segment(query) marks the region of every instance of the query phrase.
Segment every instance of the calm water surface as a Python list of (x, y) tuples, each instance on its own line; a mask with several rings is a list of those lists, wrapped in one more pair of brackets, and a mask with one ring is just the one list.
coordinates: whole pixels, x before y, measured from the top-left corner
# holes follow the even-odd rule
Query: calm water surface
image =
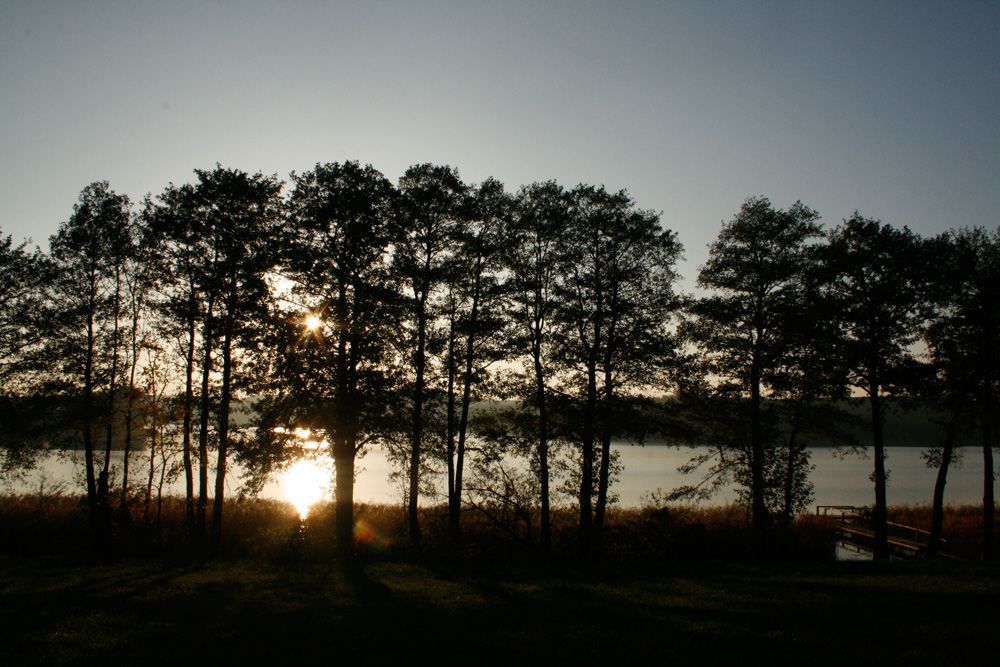
[[(678, 473), (677, 468), (705, 448), (677, 448), (658, 445), (638, 446), (622, 444), (617, 446), (624, 469), (620, 480), (613, 488), (622, 506), (639, 506), (656, 489), (668, 490), (694, 482), (700, 477)], [(871, 505), (874, 500), (874, 485), (869, 479), (873, 467), (872, 459), (853, 454), (842, 458), (829, 448), (811, 448), (811, 461), (815, 466), (811, 479), (815, 486), (815, 505)], [(937, 470), (926, 467), (918, 448), (887, 447), (887, 465), (889, 469), (888, 500), (890, 504), (930, 504)], [(391, 465), (382, 452), (376, 448), (359, 461), (355, 497), (360, 502), (397, 503), (403, 499), (402, 489), (390, 481)], [(945, 496), (947, 504), (979, 504), (982, 499), (983, 465), (981, 450), (971, 448), (964, 451), (963, 462), (950, 468)], [(79, 453), (62, 459), (50, 458), (23, 482), (7, 486), (5, 491), (21, 492), (38, 489), (43, 478), (48, 486), (60, 481), (67, 483), (67, 490), (83, 488), (83, 456)], [(262, 497), (284, 499), (284, 493), (279, 482), (271, 482), (263, 489)], [(240, 469), (233, 469), (228, 476), (227, 494), (234, 495), (240, 488)], [(717, 494), (708, 504), (722, 504), (734, 501), (737, 493), (731, 488)], [(141, 459), (130, 466), (137, 480), (141, 478), (145, 462)], [(183, 480), (169, 486), (169, 493), (183, 493)]]

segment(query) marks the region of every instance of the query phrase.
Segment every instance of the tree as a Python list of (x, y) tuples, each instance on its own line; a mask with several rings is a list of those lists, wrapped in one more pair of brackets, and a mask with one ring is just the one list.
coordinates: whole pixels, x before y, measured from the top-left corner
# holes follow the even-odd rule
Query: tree
[[(235, 396), (252, 377), (242, 372), (247, 350), (255, 350), (271, 293), (266, 279), (277, 259), (273, 245), (279, 217), (279, 196), (282, 184), (276, 177), (217, 167), (213, 171), (196, 170), (197, 184), (169, 187), (145, 213), (164, 261), (158, 278), (168, 295), (163, 307), (185, 361), (182, 439), (189, 525), (196, 543), (204, 547), (207, 539), (207, 512), (209, 493), (209, 449), (213, 416), (215, 423), (216, 463), (211, 545), (217, 549), (221, 541), (227, 461), (234, 442), (231, 416)], [(198, 499), (193, 508), (193, 443), (196, 369), (200, 362), (200, 394), (198, 402)]]
[(143, 355), (154, 343), (152, 339), (152, 327), (154, 310), (153, 293), (160, 263), (160, 238), (150, 223), (151, 200), (147, 197), (143, 211), (132, 219), (132, 238), (133, 246), (124, 264), (123, 276), (124, 280), (125, 339), (124, 354), (128, 377), (125, 392), (125, 404), (122, 418), (124, 431), (120, 513), (122, 519), (127, 525), (131, 520), (128, 504), (130, 459), (138, 431), (146, 422), (146, 417), (139, 408), (141, 393), (137, 379), (142, 370), (140, 360)]
[[(223, 503), (228, 452), (231, 446), (231, 411), (239, 361), (233, 349), (242, 343), (251, 347), (266, 313), (270, 291), (266, 278), (277, 260), (272, 244), (278, 219), (278, 198), (282, 185), (275, 176), (250, 175), (243, 171), (218, 167), (212, 172), (196, 170), (199, 180), (194, 191), (203, 230), (203, 242), (214, 260), (205, 279), (218, 306), (218, 315), (209, 307), (206, 327), (218, 337), (221, 348), (221, 388), (217, 413), (217, 456), (212, 528), (212, 546), (217, 549), (221, 540)], [(211, 371), (211, 334), (206, 339), (203, 393), (207, 397), (207, 373)]]
[(399, 345), (402, 306), (398, 285), (390, 271), (389, 256), (397, 231), (393, 208), (397, 194), (390, 183), (372, 167), (350, 162), (317, 164), (314, 170), (292, 177), (294, 187), (287, 205), (287, 217), (281, 253), (285, 276), (293, 282), (292, 293), (299, 305), (279, 315), (276, 336), (272, 409), (257, 437), (265, 443), (282, 440), (280, 426), (313, 428), (321, 431), (332, 448), (336, 471), (336, 531), (338, 556), (349, 560), (353, 553), (353, 494), (355, 457), (366, 445), (387, 436), (397, 381), (395, 352)]
[(694, 319), (687, 322), (686, 331), (691, 341), (702, 351), (709, 363), (709, 371), (746, 400), (749, 423), (750, 508), (754, 534), (760, 539), (770, 519), (765, 498), (766, 440), (764, 426), (763, 390), (771, 380), (770, 375), (783, 366), (792, 344), (787, 324), (801, 304), (803, 270), (807, 263), (807, 242), (821, 236), (817, 213), (797, 201), (787, 210), (775, 210), (766, 197), (751, 197), (746, 200), (734, 218), (723, 226), (718, 238), (710, 247), (709, 259), (699, 272), (698, 286), (717, 292), (693, 302), (691, 309)]
[(928, 268), (931, 264), (923, 241), (908, 229), (897, 230), (876, 220), (864, 218), (857, 212), (830, 234), (828, 246), (823, 250), (823, 259), (827, 273), (826, 293), (835, 301), (842, 329), (844, 357), (848, 367), (848, 382), (867, 396), (870, 408), (874, 454), (875, 505), (873, 509), (874, 555), (877, 560), (889, 558), (887, 520), (885, 455), (882, 424), (885, 403), (891, 396), (905, 391), (916, 362), (910, 347), (918, 338), (928, 315)]
[[(661, 230), (657, 214), (638, 210), (626, 192), (609, 193), (602, 187), (580, 185), (572, 191), (561, 278), (557, 283), (557, 315), (560, 325), (559, 354), (581, 403), (580, 549), (584, 555), (599, 544), (607, 504), (611, 465), (611, 441), (620, 429), (618, 414), (628, 393), (660, 384), (656, 372), (673, 354), (673, 341), (667, 329), (678, 303), (671, 286), (676, 277), (673, 267), (682, 250), (673, 232)], [(596, 506), (592, 505), (595, 445), (600, 456), (597, 466)]]
[(554, 372), (551, 366), (551, 351), (553, 347), (555, 287), (569, 214), (569, 200), (563, 188), (553, 181), (522, 187), (517, 197), (516, 214), (512, 223), (511, 239), (507, 247), (505, 263), (510, 273), (510, 314), (515, 324), (513, 336), (514, 348), (525, 356), (526, 392), (525, 405), (533, 406), (537, 417), (535, 433), (540, 495), (540, 546), (543, 557), (551, 555), (550, 480), (549, 464), (550, 422), (547, 396)]
[[(120, 321), (121, 275), (131, 244), (130, 203), (127, 197), (111, 191), (107, 182), (96, 182), (83, 189), (70, 219), (62, 224), (50, 243), (58, 275), (54, 286), (53, 301), (62, 307), (53, 315), (56, 328), (48, 342), (55, 359), (59, 359), (62, 372), (71, 383), (80, 405), (77, 413), (77, 427), (83, 438), (88, 503), (92, 524), (99, 538), (106, 543), (110, 538), (110, 511), (108, 505), (108, 478), (120, 344)], [(95, 430), (103, 422), (107, 432), (103, 470), (99, 480), (95, 466)], [(100, 391), (106, 391), (104, 409), (98, 403)]]
[[(513, 202), (499, 181), (489, 179), (476, 188), (470, 190), (463, 214), (457, 221), (453, 254), (446, 275), (450, 295), (448, 348), (446, 359), (448, 372), (447, 431), (447, 448), (449, 527), (454, 542), (459, 536), (466, 448), (473, 391), (480, 386), (488, 368), (508, 355), (506, 347), (508, 327), (503, 311), (507, 287), (500, 277), (503, 254), (508, 241)], [(456, 362), (462, 362), (461, 391), (456, 444), (454, 418)], [(456, 349), (459, 342), (464, 343), (461, 350)]]
[(394, 255), (396, 269), (407, 284), (411, 293), (412, 361), (414, 375), (412, 397), (412, 421), (409, 456), (408, 523), (411, 546), (420, 545), (420, 528), (418, 514), (420, 475), (423, 451), (424, 405), (427, 386), (427, 342), (431, 321), (430, 300), (444, 278), (447, 254), (450, 248), (467, 189), (456, 171), (450, 167), (421, 164), (409, 168), (399, 182), (399, 213), (402, 230)]
[(180, 408), (182, 416), (181, 436), (182, 440), (182, 459), (185, 481), (185, 505), (189, 536), (194, 542), (204, 538), (204, 532), (200, 533), (194, 498), (193, 444), (192, 440), (195, 400), (196, 349), (198, 344), (198, 324), (204, 320), (203, 271), (200, 267), (202, 249), (199, 244), (201, 237), (193, 187), (189, 185), (177, 186), (171, 184), (144, 212), (150, 232), (156, 235), (159, 252), (158, 262), (154, 264), (155, 279), (164, 298), (159, 302), (160, 316), (156, 320), (161, 338), (177, 339), (178, 356), (183, 359), (183, 391)]
[(980, 429), (984, 462), (983, 529), (982, 552), (984, 560), (993, 557), (994, 489), (992, 432), (997, 413), (997, 378), (1000, 373), (1000, 352), (996, 341), (1000, 330), (1000, 228), (993, 235), (979, 227), (950, 232), (935, 240), (932, 247), (937, 257), (936, 287), (940, 290), (940, 311), (928, 329), (926, 337), (932, 358), (939, 373), (940, 392), (949, 411), (933, 505), (931, 549), (938, 547), (943, 519), (943, 494), (948, 466), (951, 460), (963, 412), (975, 419)]
[(851, 443), (850, 430), (844, 428), (853, 416), (838, 402), (846, 397), (846, 372), (840, 352), (843, 346), (836, 304), (824, 296), (818, 257), (821, 246), (807, 247), (803, 260), (803, 280), (795, 307), (788, 313), (782, 326), (787, 343), (787, 349), (778, 366), (765, 372), (765, 382), (770, 390), (778, 428), (774, 441), (784, 454), (784, 470), (774, 476), (783, 497), (771, 513), (779, 513), (783, 522), (788, 525), (796, 514), (801, 513), (810, 499), (812, 485), (806, 480), (810, 455), (806, 448), (811, 437), (821, 436), (830, 443)]
[(45, 328), (44, 291), (51, 276), (48, 258), (39, 250), (28, 251), (26, 241), (15, 246), (11, 237), (0, 234), (0, 399), (4, 406), (0, 411), (0, 450), (2, 457), (0, 464), (0, 476), (29, 466), (33, 461), (34, 449), (28, 446), (29, 432), (36, 427), (34, 415), (37, 401), (31, 395), (38, 389), (30, 389), (30, 385), (37, 385), (42, 366), (41, 354)]

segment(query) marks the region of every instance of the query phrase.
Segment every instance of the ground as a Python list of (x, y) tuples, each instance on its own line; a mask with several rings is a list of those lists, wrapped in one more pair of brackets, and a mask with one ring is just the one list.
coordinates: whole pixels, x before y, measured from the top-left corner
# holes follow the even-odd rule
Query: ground
[(443, 664), (462, 662), (493, 664), (527, 661), (607, 660), (736, 665), (764, 661), (774, 664), (993, 665), (996, 659), (996, 610), (1000, 595), (1000, 569), (994, 564), (944, 562), (752, 564), (722, 562), (603, 567), (571, 563), (463, 563), (447, 565), (397, 559), (371, 560), (348, 574), (332, 563), (284, 561), (156, 559), (84, 560), (50, 556), (0, 555), (0, 630), (5, 665), (130, 664), (175, 664), (193, 657), (217, 664), (339, 662), (350, 659), (369, 664), (394, 663), (416, 654)]

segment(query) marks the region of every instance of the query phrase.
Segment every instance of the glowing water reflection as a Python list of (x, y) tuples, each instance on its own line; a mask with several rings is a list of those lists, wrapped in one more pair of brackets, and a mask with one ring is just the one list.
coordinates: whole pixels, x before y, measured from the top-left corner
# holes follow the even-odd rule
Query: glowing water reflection
[(296, 508), (302, 520), (306, 519), (311, 506), (322, 499), (327, 493), (331, 485), (331, 462), (320, 460), (304, 459), (295, 463), (282, 474), (280, 484), (286, 499)]

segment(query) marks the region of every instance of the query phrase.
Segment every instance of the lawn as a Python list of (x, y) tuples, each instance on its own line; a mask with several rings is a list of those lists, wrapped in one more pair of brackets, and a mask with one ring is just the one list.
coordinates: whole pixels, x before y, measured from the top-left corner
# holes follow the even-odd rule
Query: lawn
[(191, 660), (219, 664), (393, 663), (422, 656), (438, 664), (603, 661), (625, 665), (638, 660), (673, 664), (996, 665), (1000, 569), (994, 564), (947, 562), (853, 562), (754, 564), (719, 562), (603, 567), (564, 562), (542, 565), (525, 562), (440, 563), (375, 557), (347, 575), (332, 563), (235, 559), (203, 562), (184, 558), (98, 560), (39, 555), (0, 555), (0, 635), (4, 665), (132, 664), (175, 665)]

